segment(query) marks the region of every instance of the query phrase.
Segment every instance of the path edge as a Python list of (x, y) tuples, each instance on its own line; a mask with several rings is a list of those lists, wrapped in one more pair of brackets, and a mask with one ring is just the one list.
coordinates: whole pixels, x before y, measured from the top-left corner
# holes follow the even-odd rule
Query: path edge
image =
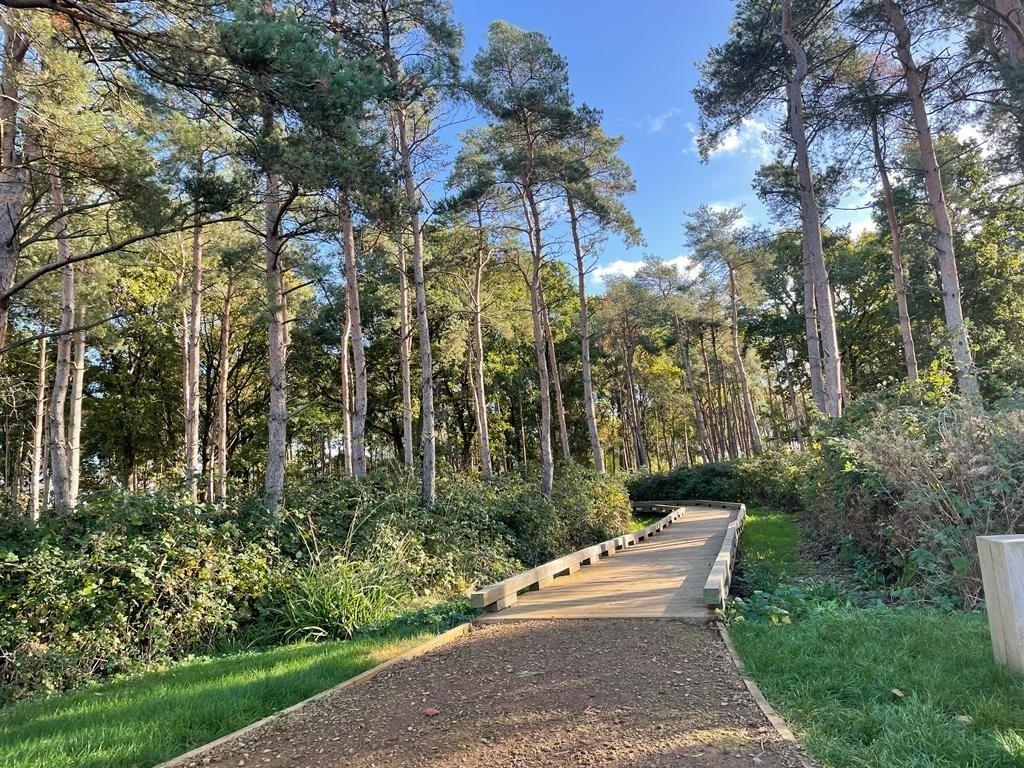
[(474, 628), (473, 622), (464, 622), (384, 662), (321, 692), (317, 693), (286, 708), (273, 713), (239, 729), (164, 762), (158, 764), (153, 768), (180, 768), (201, 757), (206, 753), (222, 745), (283, 717), (298, 711), (315, 702), (328, 697), (342, 690), (370, 682), (387, 669), (399, 663), (418, 657), (452, 641), (468, 635)]
[(749, 692), (760, 710), (781, 739), (795, 746), (799, 751), (798, 758), (804, 768), (818, 768), (817, 764), (810, 761), (805, 755), (805, 750), (783, 717), (777, 713), (753, 679), (746, 674), (743, 663), (732, 643), (727, 627), (721, 622), (714, 622), (715, 626), (730, 658)]

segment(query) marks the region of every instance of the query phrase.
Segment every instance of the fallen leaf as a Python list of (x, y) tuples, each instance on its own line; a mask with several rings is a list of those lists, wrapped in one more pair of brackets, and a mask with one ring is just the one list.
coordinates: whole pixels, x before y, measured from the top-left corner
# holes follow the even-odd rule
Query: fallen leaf
[(428, 717), (434, 717), (440, 714), (439, 710), (435, 708), (428, 708), (424, 711), (424, 715)]

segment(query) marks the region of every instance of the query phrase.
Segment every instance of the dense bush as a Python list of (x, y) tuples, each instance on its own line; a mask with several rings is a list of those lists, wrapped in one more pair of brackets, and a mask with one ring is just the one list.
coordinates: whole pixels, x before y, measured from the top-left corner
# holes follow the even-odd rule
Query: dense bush
[(1024, 532), (1024, 411), (1012, 407), (981, 411), (954, 403), (935, 407), (880, 406), (853, 433), (825, 440), (815, 468), (805, 479), (805, 499), (811, 531), (826, 542), (840, 546), (842, 554), (862, 552), (887, 568), (901, 598), (936, 600), (948, 606), (974, 607), (981, 595), (981, 582), (975, 542), (976, 535)]
[(801, 502), (801, 480), (808, 460), (806, 455), (783, 449), (772, 449), (760, 456), (731, 462), (717, 462), (686, 467), (662, 473), (635, 477), (629, 482), (629, 495), (634, 500), (668, 500), (701, 499), (721, 501), (737, 501), (788, 510), (799, 509)]
[(628, 498), (620, 483), (575, 467), (560, 470), (552, 502), (541, 497), (535, 481), (509, 476), (489, 482), (470, 476), (440, 477), (437, 502), (428, 510), (420, 506), (418, 479), (403, 473), (380, 473), (361, 482), (332, 478), (295, 483), (281, 511), (272, 514), (253, 500), (195, 507), (173, 494), (101, 494), (89, 498), (67, 517), (46, 517), (38, 527), (19, 516), (0, 516), (0, 701), (36, 690), (68, 688), (93, 678), (130, 671), (232, 643), (320, 637), (342, 638), (392, 619), (419, 598), (455, 596), (473, 584), (504, 577), (523, 567), (623, 532), (631, 522)]
[(1012, 404), (983, 411), (958, 403), (925, 399), (914, 402), (901, 394), (863, 401), (841, 421), (820, 428), (817, 442), (804, 454), (775, 449), (753, 459), (703, 465), (632, 479), (629, 490), (634, 500), (698, 498), (741, 501), (802, 513), (808, 534), (847, 565), (881, 571), (890, 595), (903, 601), (924, 601), (948, 608), (976, 606), (982, 591), (975, 541), (976, 535), (1024, 532), (1024, 411)]

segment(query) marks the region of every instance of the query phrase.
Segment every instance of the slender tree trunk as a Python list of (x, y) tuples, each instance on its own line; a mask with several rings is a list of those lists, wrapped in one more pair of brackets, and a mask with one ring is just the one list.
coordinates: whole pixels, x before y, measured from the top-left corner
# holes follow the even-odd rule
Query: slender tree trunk
[(910, 31), (896, 0), (882, 0), (882, 7), (896, 35), (896, 52), (903, 66), (909, 99), (911, 104), (925, 178), (925, 185), (935, 229), (935, 238), (945, 314), (945, 320), (961, 394), (972, 403), (980, 404), (980, 390), (961, 302), (961, 292), (953, 239), (953, 234), (924, 99), (924, 79), (912, 55)]
[(201, 474), (200, 461), (200, 384), (199, 380), (203, 257), (202, 225), (197, 214), (192, 233), (192, 271), (190, 289), (190, 301), (186, 329), (186, 351), (185, 384), (187, 391), (185, 421), (185, 475), (186, 491), (193, 502), (197, 501), (198, 481)]
[(563, 459), (568, 462), (571, 458), (568, 437), (566, 418), (561, 386), (559, 367), (550, 319), (549, 308), (547, 303), (542, 280), (540, 288), (540, 298), (543, 310), (542, 314), (543, 328), (546, 339), (546, 345), (555, 399), (556, 413), (560, 443)]
[(738, 322), (737, 290), (734, 270), (729, 267), (731, 314), (732, 316), (731, 333), (732, 349), (736, 371), (740, 386), (746, 419), (750, 434), (752, 452), (758, 454), (763, 453), (763, 446), (748, 380), (739, 343)]
[[(409, 207), (412, 233), (412, 260), (414, 295), (419, 338), (421, 365), (421, 403), (422, 499), (427, 506), (433, 504), (436, 496), (436, 446), (433, 375), (433, 363), (425, 287), (424, 254), (421, 214), (421, 197), (415, 178), (412, 163), (412, 150), (409, 137), (405, 107), (396, 104), (394, 114), (406, 201)], [(397, 83), (398, 72), (395, 60), (391, 56), (392, 74)]]
[(471, 346), (473, 363), (472, 375), (475, 403), (475, 410), (479, 444), (481, 473), (486, 478), (490, 478), (492, 474), (486, 393), (485, 386), (484, 354), (482, 328), (482, 305), (481, 301), (482, 279), (485, 265), (489, 259), (486, 232), (483, 227), (482, 216), (478, 209), (478, 227), (479, 237), (470, 302), (472, 318)]
[(365, 352), (361, 322), (354, 224), (350, 205), (346, 194), (341, 201), (340, 223), (344, 239), (346, 294), (353, 360), (354, 404), (352, 418), (351, 452), (352, 456), (352, 474), (358, 478), (365, 477), (367, 471), (366, 458), (365, 431), (367, 412), (367, 376)]
[(61, 297), (62, 307), (58, 329), (61, 333), (56, 340), (56, 359), (53, 384), (50, 395), (48, 421), (50, 470), (52, 478), (54, 508), (59, 513), (66, 513), (70, 508), (70, 474), (66, 419), (66, 400), (70, 383), (73, 341), (71, 332), (75, 322), (75, 277), (73, 264), (69, 263), (72, 254), (68, 237), (62, 181), (55, 166), (51, 163), (48, 170), (55, 220), (54, 227), (56, 237), (58, 258), (65, 263), (61, 270)]
[[(69, 507), (73, 509), (77, 507), (80, 489), (81, 465), (81, 438), (85, 364), (86, 336), (85, 330), (79, 330), (73, 336), (73, 350), (69, 436)], [(80, 303), (77, 309), (76, 325), (84, 325), (85, 309)]]
[[(793, 33), (791, 0), (782, 0), (782, 16), (781, 37), (794, 62), (794, 67), (787, 85), (788, 114), (789, 130), (797, 157), (804, 254), (805, 286), (805, 311), (807, 315), (808, 354), (811, 367), (812, 387), (816, 402), (831, 418), (839, 417), (842, 411), (841, 364), (828, 272), (824, 261), (819, 212), (814, 186), (803, 112), (802, 85), (808, 73), (806, 52)], [(817, 368), (824, 372), (824, 391), (816, 390), (819, 380)]]
[(898, 221), (892, 189), (879, 135), (878, 113), (872, 109), (869, 119), (874, 157), (881, 184), (883, 203), (885, 208), (891, 236), (891, 258), (901, 334), (908, 381), (912, 383), (917, 382), (918, 372), (915, 346), (908, 306), (902, 255), (901, 229)]
[(231, 367), (230, 350), (232, 331), (231, 303), (233, 295), (233, 277), (229, 272), (221, 305), (219, 321), (220, 331), (218, 376), (215, 403), (215, 433), (214, 442), (215, 453), (213, 494), (215, 499), (220, 502), (226, 499), (228, 491), (228, 390)]
[(341, 392), (344, 469), (346, 475), (353, 475), (352, 416), (352, 400), (350, 368), (351, 333), (352, 325), (348, 310), (345, 312), (345, 325), (341, 341)]
[(399, 341), (400, 373), (402, 393), (403, 462), (405, 467), (410, 468), (414, 465), (413, 405), (411, 382), (411, 355), (412, 335), (410, 313), (408, 281), (408, 267), (405, 251), (404, 235), (399, 231), (398, 242), (399, 293)]
[[(628, 415), (634, 439), (634, 445), (639, 469), (646, 472), (650, 470), (650, 466), (643, 423), (636, 397), (636, 385), (633, 373), (633, 357), (634, 351), (632, 345), (624, 342), (623, 346), (626, 392), (626, 403)], [(622, 338), (626, 338), (625, 331)]]
[(543, 326), (542, 315), (546, 311), (542, 298), (542, 240), (539, 210), (532, 190), (528, 185), (524, 185), (526, 202), (528, 210), (528, 227), (531, 234), (532, 265), (530, 283), (531, 307), (535, 354), (538, 367), (538, 395), (540, 407), (540, 426), (539, 430), (541, 473), (541, 486), (543, 497), (550, 499), (553, 489), (554, 467), (551, 442), (551, 391), (547, 361), (546, 341)]
[(725, 442), (721, 427), (720, 413), (716, 415), (714, 411), (715, 388), (713, 387), (710, 366), (706, 348), (704, 330), (702, 326), (699, 342), (705, 377), (705, 384), (707, 393), (708, 421), (711, 425), (713, 438), (713, 460), (718, 461), (723, 459), (726, 453)]
[(714, 460), (714, 452), (705, 421), (703, 417), (695, 384), (695, 379), (688, 347), (688, 336), (684, 334), (682, 324), (678, 316), (673, 313), (673, 319), (675, 327), (677, 340), (677, 351), (683, 366), (685, 382), (686, 386), (694, 405), (695, 421), (702, 452), (708, 461)]
[(19, 20), (5, 15), (0, 21), (0, 29), (3, 33), (2, 68), (0, 72), (0, 349), (6, 344), (10, 306), (10, 299), (7, 295), (14, 282), (20, 253), (19, 232), (28, 178), (24, 151), (18, 151), (19, 111), (22, 101), (19, 86), (19, 78), (29, 46), (29, 38), (25, 31), (15, 26)]
[[(1024, 67), (1024, 2), (1020, 0), (994, 0), (994, 7), (1000, 16), (996, 23), (1004, 29), (1004, 42), (1009, 63), (1015, 68)], [(1021, 84), (1018, 88), (1024, 88)], [(986, 4), (978, 3), (987, 6)]]
[[(30, 494), (29, 515), (32, 520), (39, 520), (42, 504), (46, 502), (40, 498), (41, 477), (44, 471), (43, 460), (43, 452), (46, 404), (47, 359), (46, 355), (47, 345), (47, 338), (43, 337), (38, 341), (37, 374), (37, 385), (35, 401), (35, 414), (30, 469)], [(41, 322), (41, 333), (45, 333), (45, 323)]]
[(569, 212), (571, 231), (577, 268), (578, 292), (580, 307), (580, 323), (584, 404), (589, 438), (595, 469), (600, 475), (605, 473), (603, 453), (596, 418), (596, 408), (591, 361), (591, 341), (589, 311), (585, 281), (585, 267), (579, 232), (579, 221), (572, 196), (567, 194), (566, 198)]

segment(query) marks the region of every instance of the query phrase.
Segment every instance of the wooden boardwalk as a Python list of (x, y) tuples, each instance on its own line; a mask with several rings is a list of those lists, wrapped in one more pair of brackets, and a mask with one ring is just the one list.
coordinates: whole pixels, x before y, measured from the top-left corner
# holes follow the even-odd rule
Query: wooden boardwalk
[(641, 543), (584, 567), (574, 574), (560, 577), (543, 589), (521, 593), (515, 605), (479, 618), (480, 622), (498, 622), (534, 619), (678, 617), (689, 618), (706, 618), (710, 613), (704, 602), (703, 589), (713, 563), (720, 550), (727, 527), (737, 510), (714, 507), (688, 507), (683, 517), (664, 530)]

